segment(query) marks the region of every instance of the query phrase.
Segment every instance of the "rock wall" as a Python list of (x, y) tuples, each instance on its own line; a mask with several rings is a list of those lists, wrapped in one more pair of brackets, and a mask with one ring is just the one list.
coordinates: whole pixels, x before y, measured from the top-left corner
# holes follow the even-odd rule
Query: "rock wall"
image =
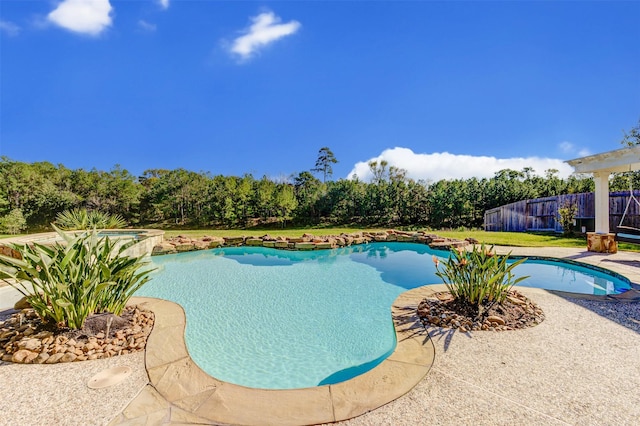
[(313, 250), (330, 249), (373, 242), (405, 242), (427, 244), (432, 248), (443, 249), (465, 246), (471, 242), (475, 242), (470, 239), (460, 240), (441, 237), (424, 231), (410, 232), (391, 230), (375, 232), (359, 232), (347, 234), (320, 236), (305, 234), (301, 237), (274, 237), (267, 234), (259, 237), (254, 236), (222, 237), (205, 236), (200, 238), (193, 238), (182, 236), (172, 237), (167, 239), (153, 248), (152, 255), (158, 255), (234, 246), (259, 246), (287, 250)]

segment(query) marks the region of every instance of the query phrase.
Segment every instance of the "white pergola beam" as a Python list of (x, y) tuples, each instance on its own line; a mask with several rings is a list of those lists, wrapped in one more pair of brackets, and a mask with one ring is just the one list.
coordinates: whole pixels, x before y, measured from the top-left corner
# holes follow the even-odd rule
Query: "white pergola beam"
[(606, 172), (610, 173), (632, 171), (636, 171), (640, 170), (640, 145), (588, 156), (566, 161), (570, 165), (574, 168), (576, 173), (583, 173)]

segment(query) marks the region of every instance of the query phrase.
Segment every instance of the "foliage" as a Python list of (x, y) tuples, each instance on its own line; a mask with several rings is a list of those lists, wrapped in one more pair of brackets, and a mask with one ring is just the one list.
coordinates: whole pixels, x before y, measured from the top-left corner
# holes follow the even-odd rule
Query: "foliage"
[(120, 215), (116, 214), (112, 215), (98, 211), (91, 211), (83, 208), (79, 209), (66, 210), (58, 214), (56, 218), (56, 222), (59, 227), (64, 230), (77, 230), (100, 229), (112, 229), (123, 228), (127, 226), (126, 222)]
[[(316, 225), (320, 224), (395, 227), (411, 225), (435, 228), (480, 227), (485, 210), (524, 199), (571, 193), (593, 191), (593, 179), (585, 176), (572, 176), (567, 179), (559, 178), (556, 170), (548, 170), (540, 177), (530, 167), (519, 171), (507, 169), (499, 171), (492, 178), (444, 180), (433, 182), (417, 181), (407, 178), (406, 171), (389, 165), (383, 160), (370, 164), (373, 180), (363, 181), (356, 178), (321, 181), (308, 172), (302, 172), (288, 179), (256, 178), (250, 174), (239, 176), (226, 176), (185, 170), (149, 169), (137, 178), (118, 166), (107, 172), (95, 170), (71, 170), (48, 163), (22, 163), (2, 157), (0, 161), (0, 217), (17, 208), (21, 209), (30, 232), (47, 228), (61, 211), (83, 208), (121, 215), (128, 223), (170, 227), (175, 226), (204, 228), (217, 227), (235, 228), (275, 222), (290, 225)], [(332, 154), (328, 148), (320, 153), (320, 163), (325, 179), (331, 176)], [(628, 189), (627, 179), (613, 177), (612, 190), (624, 184), (622, 189)], [(286, 187), (293, 189), (294, 203), (289, 191)]]
[(576, 204), (566, 201), (558, 210), (559, 221), (563, 229), (564, 235), (569, 235), (572, 233), (575, 222), (576, 215), (578, 210)]
[(630, 132), (623, 131), (624, 136), (621, 142), (622, 145), (632, 147), (630, 146), (640, 145), (640, 117), (636, 126), (631, 128)]
[(15, 234), (19, 233), (27, 228), (27, 224), (22, 212), (19, 208), (11, 210), (6, 216), (0, 218), (0, 233)]
[(330, 165), (337, 163), (338, 161), (335, 157), (334, 153), (328, 147), (324, 147), (319, 150), (317, 159), (315, 164), (315, 168), (311, 169), (311, 171), (322, 173), (323, 177), (323, 182), (326, 182), (327, 176), (331, 177), (333, 173), (332, 166)]
[(96, 230), (77, 235), (67, 234), (55, 228), (65, 243), (57, 243), (51, 246), (34, 243), (30, 245), (11, 245), (20, 253), (22, 260), (0, 255), (0, 277), (23, 294), (34, 309), (44, 322), (52, 322), (59, 327), (82, 328), (87, 317), (93, 313), (108, 312), (120, 315), (130, 297), (150, 279), (148, 275), (151, 271), (141, 257), (128, 257), (122, 253), (134, 242), (123, 244), (105, 237), (99, 238)]
[(436, 275), (442, 279), (454, 298), (467, 304), (476, 307), (480, 315), (488, 307), (496, 303), (500, 304), (505, 301), (509, 291), (512, 287), (528, 277), (521, 277), (515, 278), (512, 270), (527, 259), (521, 259), (512, 263), (508, 263), (509, 255), (503, 256), (496, 255), (493, 251), (493, 247), (488, 248), (483, 244), (479, 247), (475, 245), (471, 251), (460, 249), (452, 249), (449, 258), (443, 262), (442, 271), (440, 267), (440, 261), (435, 255), (433, 259), (436, 266)]

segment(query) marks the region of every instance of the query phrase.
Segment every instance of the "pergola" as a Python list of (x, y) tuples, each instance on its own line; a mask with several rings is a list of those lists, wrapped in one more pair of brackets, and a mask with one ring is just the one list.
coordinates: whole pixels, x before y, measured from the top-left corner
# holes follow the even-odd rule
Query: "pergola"
[(604, 234), (609, 233), (609, 178), (612, 173), (619, 172), (637, 171), (640, 170), (640, 145), (630, 147), (565, 161), (574, 168), (576, 173), (589, 173), (593, 174), (595, 186), (595, 232), (599, 234)]

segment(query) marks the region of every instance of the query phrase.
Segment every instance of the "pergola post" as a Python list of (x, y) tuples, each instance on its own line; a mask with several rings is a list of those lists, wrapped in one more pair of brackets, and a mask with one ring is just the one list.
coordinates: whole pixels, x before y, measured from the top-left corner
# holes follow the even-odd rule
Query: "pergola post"
[(594, 177), (595, 191), (595, 232), (587, 232), (587, 247), (589, 251), (612, 253), (617, 252), (617, 243), (615, 239), (616, 234), (609, 233), (609, 178), (612, 173), (640, 170), (640, 144), (629, 147), (567, 161), (574, 168), (576, 173), (592, 173)]
[(595, 188), (595, 232), (599, 234), (604, 234), (609, 233), (609, 179), (610, 173), (602, 171), (600, 172), (593, 172)]

